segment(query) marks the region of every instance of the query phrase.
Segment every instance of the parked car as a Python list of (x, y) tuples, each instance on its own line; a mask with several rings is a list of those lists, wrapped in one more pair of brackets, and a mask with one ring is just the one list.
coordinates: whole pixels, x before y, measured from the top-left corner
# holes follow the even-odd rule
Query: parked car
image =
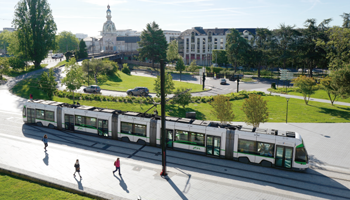
[(127, 90), (127, 95), (132, 96), (147, 96), (149, 95), (149, 91), (148, 88), (144, 87), (135, 87), (137, 88)]
[(229, 77), (230, 82), (231, 81), (235, 81), (239, 78), (240, 79), (242, 79), (244, 75), (242, 74), (235, 74)]
[(221, 84), (222, 85), (226, 85), (226, 79), (221, 79), (220, 85)]
[(99, 86), (95, 85), (91, 85), (83, 89), (84, 92), (99, 93), (101, 92), (101, 88)]

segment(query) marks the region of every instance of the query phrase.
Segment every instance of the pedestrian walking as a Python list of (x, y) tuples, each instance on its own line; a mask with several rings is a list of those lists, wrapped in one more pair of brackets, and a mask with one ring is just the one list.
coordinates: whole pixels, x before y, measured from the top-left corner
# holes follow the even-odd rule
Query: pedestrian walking
[(43, 144), (44, 142), (44, 146), (45, 152), (48, 145), (48, 138), (46, 134), (45, 134), (43, 138), (42, 137)]
[(113, 174), (119, 170), (119, 174), (121, 177), (120, 166), (120, 161), (118, 157), (117, 159), (114, 163), (114, 165), (116, 168), (115, 172), (114, 170), (113, 173)]
[(30, 100), (33, 100), (33, 96), (34, 95), (30, 94)]
[(75, 171), (73, 175), (74, 175), (75, 178), (77, 176), (75, 175), (78, 171), (78, 173), (81, 179), (82, 177), (80, 174), (80, 166), (79, 161), (77, 158), (75, 165), (74, 164), (75, 170)]

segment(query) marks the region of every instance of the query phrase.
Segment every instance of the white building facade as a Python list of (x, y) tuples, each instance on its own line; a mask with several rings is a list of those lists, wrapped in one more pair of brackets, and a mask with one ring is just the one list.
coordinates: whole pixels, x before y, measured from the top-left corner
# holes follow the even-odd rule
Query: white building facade
[[(182, 32), (179, 38), (179, 54), (183, 57), (184, 63), (188, 65), (195, 59), (198, 65), (208, 66), (212, 64), (212, 50), (225, 50), (226, 44), (226, 35), (230, 33), (230, 29), (226, 28), (204, 29), (201, 27), (194, 27), (183, 32)], [(249, 33), (255, 34), (255, 29), (250, 28), (248, 29), (236, 29), (242, 33), (242, 37), (244, 37), (249, 40), (254, 37)]]

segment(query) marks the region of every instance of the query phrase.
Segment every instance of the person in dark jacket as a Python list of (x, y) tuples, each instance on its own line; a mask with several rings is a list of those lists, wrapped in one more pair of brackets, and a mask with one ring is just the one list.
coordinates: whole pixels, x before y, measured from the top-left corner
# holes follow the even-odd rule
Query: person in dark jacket
[(77, 158), (75, 165), (74, 164), (75, 170), (75, 171), (73, 175), (74, 175), (75, 178), (77, 176), (75, 175), (78, 171), (78, 173), (81, 179), (82, 177), (80, 174), (80, 166), (79, 161)]
[(45, 134), (42, 140), (43, 141), (45, 148), (44, 146), (45, 152), (48, 145), (48, 138), (46, 134)]
[(113, 170), (113, 174), (119, 170), (119, 174), (121, 177), (120, 168), (120, 161), (118, 157), (117, 159), (114, 163), (114, 165), (116, 168), (116, 169), (114, 172)]

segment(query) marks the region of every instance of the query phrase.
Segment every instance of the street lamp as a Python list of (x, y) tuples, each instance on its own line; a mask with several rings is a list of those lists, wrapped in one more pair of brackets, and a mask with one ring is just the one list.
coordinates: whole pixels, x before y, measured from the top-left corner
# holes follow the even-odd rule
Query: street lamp
[(290, 98), (288, 97), (286, 97), (287, 104), (286, 113), (286, 122), (287, 124), (288, 114), (288, 103)]

